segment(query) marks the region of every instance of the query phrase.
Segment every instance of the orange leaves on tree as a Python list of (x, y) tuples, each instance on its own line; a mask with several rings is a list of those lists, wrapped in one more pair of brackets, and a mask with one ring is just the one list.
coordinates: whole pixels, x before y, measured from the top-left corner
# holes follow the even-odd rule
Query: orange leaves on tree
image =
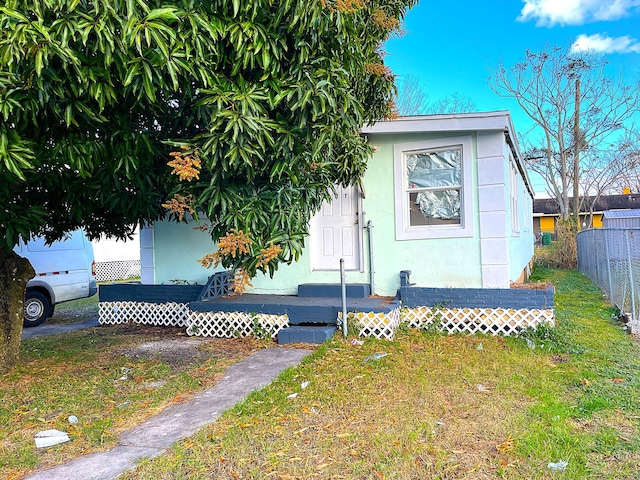
[[(171, 173), (178, 176), (181, 182), (185, 180), (190, 182), (193, 179), (199, 179), (199, 175), (201, 167), (201, 162), (198, 150), (197, 149), (186, 152), (174, 151), (169, 154), (173, 159), (166, 164), (174, 169)], [(182, 146), (182, 150), (189, 150), (190, 147)]]
[(184, 195), (176, 194), (166, 203), (162, 204), (162, 206), (179, 217), (179, 220), (183, 220), (185, 212), (194, 213), (193, 202), (194, 204), (194, 198), (191, 194), (183, 196)]
[(383, 10), (377, 9), (372, 13), (371, 18), (374, 23), (382, 28), (386, 30), (399, 30), (400, 26), (400, 22), (398, 18), (387, 15)]
[(320, 0), (322, 6), (332, 12), (337, 10), (343, 13), (352, 13), (362, 9), (366, 8), (366, 0)]
[(268, 248), (262, 249), (260, 255), (259, 254), (258, 268), (265, 267), (275, 258), (282, 252), (282, 248), (278, 245), (270, 244)]
[(203, 267), (208, 268), (212, 267), (216, 267), (220, 264), (221, 260), (219, 252), (216, 252), (207, 254), (202, 258), (197, 260)]
[(241, 230), (233, 229), (224, 236), (220, 238), (217, 244), (218, 251), (206, 255), (197, 261), (206, 268), (215, 267), (219, 266), (225, 256), (229, 256), (234, 259), (243, 254), (249, 254), (252, 242), (250, 233), (245, 233)]
[(393, 120), (399, 118), (400, 116), (397, 104), (394, 99), (390, 99), (387, 103), (387, 112), (388, 112), (385, 118), (385, 119), (389, 120)]
[(380, 77), (384, 77), (393, 75), (391, 71), (388, 67), (383, 64), (379, 63), (366, 63), (365, 68), (366, 72)]
[[(246, 233), (241, 230), (233, 229), (224, 236), (220, 238), (217, 244), (218, 249), (216, 252), (208, 254), (197, 261), (206, 268), (216, 267), (223, 263), (224, 258), (239, 259), (243, 256), (249, 256), (256, 257), (252, 249), (253, 242), (250, 233)], [(248, 272), (246, 268), (237, 268), (234, 272), (230, 287), (233, 292), (237, 294), (243, 293), (247, 286), (251, 286), (251, 281), (252, 275)], [(259, 254), (257, 254), (257, 268), (264, 268), (280, 254), (283, 249), (278, 245), (271, 244), (266, 248), (261, 249)]]
[(217, 246), (218, 246), (218, 251), (223, 255), (228, 255), (235, 259), (240, 254), (249, 254), (252, 241), (250, 233), (245, 233), (241, 230), (232, 229), (231, 231), (219, 239)]
[[(197, 148), (191, 151), (189, 146), (182, 146), (181, 149), (187, 152), (175, 151), (170, 153), (172, 160), (166, 164), (174, 169), (171, 173), (178, 176), (180, 181), (198, 179), (201, 167), (201, 162)], [(177, 215), (180, 221), (184, 218), (185, 212), (194, 213), (194, 198), (192, 194), (185, 195), (175, 194), (167, 203), (161, 204), (164, 208)]]
[[(241, 230), (233, 229), (224, 236), (220, 238), (217, 244), (218, 251), (206, 255), (197, 261), (206, 268), (216, 267), (223, 263), (224, 258), (238, 259), (245, 255), (256, 257), (252, 249), (253, 242), (250, 233), (246, 233)], [(282, 252), (282, 248), (278, 245), (271, 244), (266, 248), (262, 248), (257, 256), (257, 268), (264, 268)], [(250, 282), (251, 276), (245, 268), (240, 268), (235, 271), (231, 286), (233, 291), (237, 293), (241, 293), (247, 285), (251, 285)]]
[(251, 277), (247, 271), (243, 268), (239, 268), (234, 271), (234, 276), (231, 282), (230, 289), (236, 294), (240, 294), (245, 291), (247, 286), (251, 286)]

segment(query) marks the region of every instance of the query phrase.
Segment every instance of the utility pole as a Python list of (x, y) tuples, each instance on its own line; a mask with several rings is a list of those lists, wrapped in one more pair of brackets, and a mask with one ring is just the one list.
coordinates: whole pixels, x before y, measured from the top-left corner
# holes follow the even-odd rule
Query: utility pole
[(580, 223), (579, 209), (580, 205), (579, 196), (579, 157), (582, 141), (580, 131), (580, 78), (577, 76), (575, 83), (575, 100), (574, 123), (573, 129), (574, 143), (574, 159), (573, 182), (573, 215), (574, 213), (577, 228), (579, 231)]

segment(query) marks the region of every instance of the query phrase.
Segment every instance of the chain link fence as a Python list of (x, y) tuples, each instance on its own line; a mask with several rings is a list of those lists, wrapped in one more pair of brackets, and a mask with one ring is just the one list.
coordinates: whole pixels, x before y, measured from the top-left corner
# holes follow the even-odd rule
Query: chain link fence
[(96, 279), (98, 282), (105, 281), (126, 280), (140, 277), (141, 268), (140, 264), (140, 260), (126, 260), (124, 261), (118, 261), (96, 262), (95, 266), (96, 274)]
[(606, 228), (602, 229), (591, 229), (580, 232), (577, 237), (578, 249), (578, 269), (593, 281), (605, 294), (611, 302), (623, 313), (630, 317), (629, 326), (633, 334), (640, 334), (640, 228), (622, 229)]

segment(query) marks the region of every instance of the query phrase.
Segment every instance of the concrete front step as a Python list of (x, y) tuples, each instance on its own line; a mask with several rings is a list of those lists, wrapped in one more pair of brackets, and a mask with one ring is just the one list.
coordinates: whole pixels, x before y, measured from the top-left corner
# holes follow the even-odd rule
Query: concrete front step
[[(298, 284), (298, 297), (328, 297), (341, 298), (341, 284), (316, 283)], [(370, 285), (362, 283), (346, 284), (346, 294), (347, 298), (368, 298), (371, 294)]]
[(337, 327), (334, 325), (326, 325), (304, 326), (297, 325), (282, 329), (278, 333), (278, 345), (300, 343), (320, 344), (332, 338), (336, 331)]
[(286, 307), (286, 313), (288, 316), (290, 325), (315, 324), (335, 324), (340, 310), (340, 305), (324, 305), (316, 302), (316, 303), (308, 305), (290, 305)]

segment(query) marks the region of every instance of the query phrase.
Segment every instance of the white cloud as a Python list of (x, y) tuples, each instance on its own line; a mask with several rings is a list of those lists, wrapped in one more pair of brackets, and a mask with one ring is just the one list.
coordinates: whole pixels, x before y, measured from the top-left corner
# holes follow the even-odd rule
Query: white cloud
[(522, 21), (536, 20), (536, 26), (571, 25), (579, 25), (590, 22), (615, 20), (629, 15), (640, 6), (640, 0), (524, 0), (524, 5), (517, 20)]
[(579, 52), (588, 51), (598, 53), (640, 53), (640, 44), (637, 39), (628, 36), (616, 37), (611, 37), (599, 34), (590, 35), (580, 34), (571, 46), (571, 52)]

